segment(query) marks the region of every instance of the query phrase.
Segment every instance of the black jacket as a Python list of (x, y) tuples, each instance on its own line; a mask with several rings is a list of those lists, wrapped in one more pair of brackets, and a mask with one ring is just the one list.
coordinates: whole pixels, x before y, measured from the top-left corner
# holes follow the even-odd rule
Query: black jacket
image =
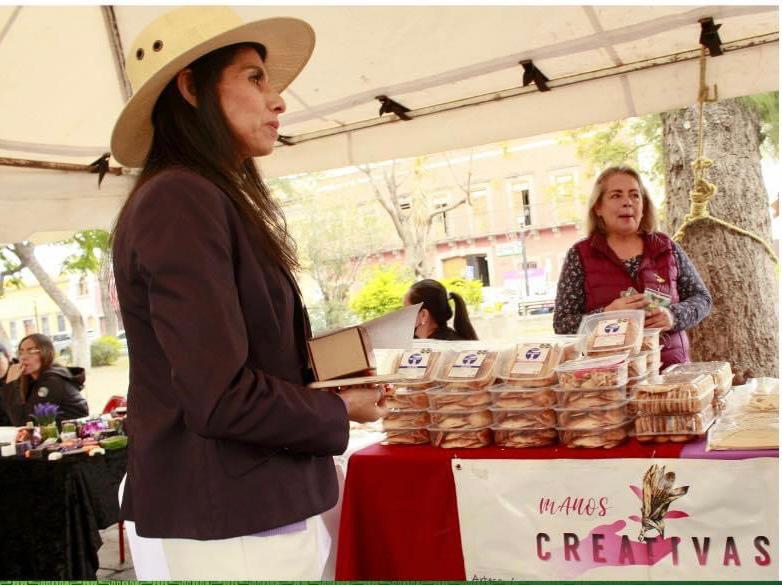
[(31, 419), (36, 404), (47, 403), (55, 404), (61, 408), (56, 418), (58, 423), (62, 421), (87, 416), (89, 412), (87, 402), (80, 393), (85, 381), (85, 372), (83, 368), (77, 367), (68, 368), (55, 364), (40, 374), (38, 380), (30, 380), (31, 384), (29, 388), (27, 400), (23, 402), (20, 393), (20, 379), (2, 386), (2, 404), (5, 411), (14, 426), (21, 426)]
[(113, 256), (117, 291), (128, 341), (130, 368), (127, 429), (129, 434), (128, 473), (122, 504), (122, 518), (134, 520), (138, 534), (146, 537), (218, 539), (247, 535), (296, 522), (328, 510), (338, 502), (338, 482), (332, 455), (342, 454), (348, 443), (349, 422), (344, 402), (332, 393), (307, 388), (306, 314), (291, 276), (269, 260), (251, 239), (235, 207), (218, 187), (194, 173), (178, 168), (161, 173), (139, 188), (117, 227)]

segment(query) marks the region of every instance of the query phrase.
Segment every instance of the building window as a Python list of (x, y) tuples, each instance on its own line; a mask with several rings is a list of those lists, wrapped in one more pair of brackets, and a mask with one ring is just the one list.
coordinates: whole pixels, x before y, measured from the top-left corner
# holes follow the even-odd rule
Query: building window
[(400, 210), (407, 211), (411, 209), (412, 205), (412, 197), (408, 195), (409, 196), (400, 196), (398, 200)]
[(47, 316), (42, 316), (41, 319), (41, 323), (42, 333), (46, 335), (50, 335), (49, 317)]
[(530, 198), (532, 187), (531, 179), (515, 179), (511, 181), (510, 186), (513, 214), (517, 225), (522, 226), (527, 226), (532, 225), (532, 217), (531, 200)]
[[(435, 238), (445, 238), (449, 236), (448, 221), (447, 212), (443, 212), (433, 216), (433, 226)], [(450, 203), (450, 193), (441, 193), (439, 194), (435, 194), (432, 198), (432, 210), (435, 212), (447, 208)]]
[(16, 345), (18, 338), (17, 324), (14, 320), (9, 323), (9, 334), (12, 342)]
[(65, 319), (64, 315), (60, 314), (58, 314), (57, 319), (57, 328), (58, 332), (63, 332), (66, 330)]
[(35, 323), (33, 319), (24, 319), (23, 322), (25, 336), (32, 334), (36, 332)]
[(582, 215), (582, 198), (578, 192), (577, 185), (577, 169), (564, 169), (550, 173), (550, 181), (556, 215), (556, 219), (557, 223), (568, 223), (578, 220)]
[(472, 209), (472, 231), (473, 235), (477, 235), (484, 234), (489, 232), (489, 214), (488, 205), (489, 185), (485, 184), (476, 186), (470, 189), (470, 197)]

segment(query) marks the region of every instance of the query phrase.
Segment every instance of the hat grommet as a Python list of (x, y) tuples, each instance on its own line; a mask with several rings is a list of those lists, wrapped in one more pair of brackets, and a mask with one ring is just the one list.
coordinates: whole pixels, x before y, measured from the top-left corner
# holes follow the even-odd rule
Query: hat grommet
[(156, 53), (157, 52), (161, 51), (163, 47), (163, 41), (161, 40), (156, 40), (153, 44), (153, 49)]
[(136, 52), (136, 57), (139, 61), (143, 59), (144, 57), (144, 52), (143, 48), (139, 48)]

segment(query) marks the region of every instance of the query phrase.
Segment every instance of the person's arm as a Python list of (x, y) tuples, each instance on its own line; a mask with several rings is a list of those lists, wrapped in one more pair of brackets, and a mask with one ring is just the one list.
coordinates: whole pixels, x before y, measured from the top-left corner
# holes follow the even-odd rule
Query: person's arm
[[(241, 225), (226, 196), (215, 187), (198, 177), (174, 175), (141, 202), (135, 216), (130, 249), (135, 252), (137, 265), (147, 284), (151, 324), (171, 370), (171, 381), (160, 381), (170, 387), (183, 411), (185, 424), (202, 437), (228, 439), (316, 455), (339, 454), (346, 448), (348, 437), (348, 416), (342, 399), (328, 392), (314, 390), (279, 379), (247, 366), (248, 342), (234, 271), (231, 225)], [(269, 328), (289, 331), (289, 324), (279, 324), (272, 311), (275, 304), (263, 282), (258, 282), (257, 302), (269, 306)]]
[(585, 312), (586, 298), (584, 287), (584, 273), (578, 253), (575, 247), (571, 247), (568, 251), (559, 278), (553, 320), (554, 331), (558, 334), (576, 334)]
[(711, 312), (712, 300), (710, 293), (692, 262), (684, 251), (678, 244), (674, 243), (674, 256), (678, 266), (679, 272), (677, 280), (677, 287), (679, 298), (679, 302), (671, 305), (670, 309), (674, 319), (672, 331), (679, 331), (688, 329), (694, 326), (704, 319)]

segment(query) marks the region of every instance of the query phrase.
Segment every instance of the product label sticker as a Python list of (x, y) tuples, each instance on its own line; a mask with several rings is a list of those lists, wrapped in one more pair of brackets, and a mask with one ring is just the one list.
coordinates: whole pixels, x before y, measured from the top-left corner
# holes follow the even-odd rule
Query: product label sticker
[(551, 344), (525, 344), (517, 347), (516, 355), (513, 366), (510, 373), (513, 375), (539, 375), (541, 372), (550, 352)]
[(409, 350), (404, 352), (401, 358), (397, 374), (407, 379), (419, 379), (424, 377), (431, 357), (431, 349), (421, 349), (419, 350)]
[(630, 320), (625, 318), (623, 319), (608, 319), (599, 321), (596, 331), (596, 337), (593, 346), (595, 348), (610, 348), (616, 346), (621, 346), (625, 345), (625, 339)]
[(487, 354), (487, 350), (469, 350), (460, 352), (449, 371), (448, 377), (453, 378), (475, 378)]

